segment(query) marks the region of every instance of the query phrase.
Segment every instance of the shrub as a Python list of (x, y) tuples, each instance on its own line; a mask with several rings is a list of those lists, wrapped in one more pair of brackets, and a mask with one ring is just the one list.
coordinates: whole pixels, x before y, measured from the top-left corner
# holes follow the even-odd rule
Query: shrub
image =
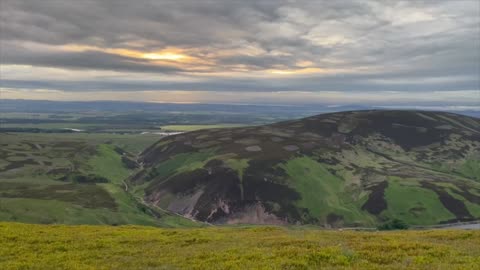
[(407, 225), (404, 221), (397, 219), (393, 219), (377, 227), (380, 230), (405, 230), (409, 228), (408, 223)]
[(76, 183), (86, 183), (84, 184), (93, 183), (107, 183), (109, 182), (107, 178), (100, 176), (92, 174), (87, 175), (79, 174), (75, 174), (71, 176), (72, 181)]

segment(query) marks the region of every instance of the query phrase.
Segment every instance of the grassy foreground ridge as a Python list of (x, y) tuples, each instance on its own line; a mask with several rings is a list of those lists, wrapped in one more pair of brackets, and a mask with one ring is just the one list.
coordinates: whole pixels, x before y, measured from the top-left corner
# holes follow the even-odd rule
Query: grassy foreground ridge
[(301, 228), (273, 227), (214, 227), (191, 229), (165, 229), (137, 226), (96, 226), (34, 225), (15, 223), (0, 223), (0, 269), (319, 269), (477, 269), (480, 264), (480, 231), (448, 230), (381, 232), (330, 231)]

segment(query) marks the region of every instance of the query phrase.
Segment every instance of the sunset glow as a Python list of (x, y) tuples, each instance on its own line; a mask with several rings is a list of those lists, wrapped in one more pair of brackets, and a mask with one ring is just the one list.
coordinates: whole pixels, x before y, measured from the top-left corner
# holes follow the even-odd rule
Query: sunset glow
[(143, 54), (142, 57), (143, 58), (154, 60), (167, 60), (176, 61), (181, 60), (186, 58), (186, 56), (185, 55), (170, 53), (145, 53), (147, 54)]

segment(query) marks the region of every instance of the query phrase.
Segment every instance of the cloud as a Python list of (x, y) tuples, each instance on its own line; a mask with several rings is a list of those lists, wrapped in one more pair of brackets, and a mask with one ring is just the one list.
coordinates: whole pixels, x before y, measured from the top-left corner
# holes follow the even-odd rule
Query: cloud
[(340, 91), (348, 93), (367, 91), (396, 91), (403, 92), (407, 95), (411, 92), (436, 91), (451, 91), (474, 90), (478, 89), (478, 78), (474, 76), (453, 76), (431, 77), (420, 74), (382, 74), (382, 76), (365, 74), (366, 75), (354, 74), (332, 75), (314, 76), (310, 75), (306, 78), (297, 78), (293, 77), (287, 78), (240, 78), (220, 77), (198, 78), (194, 80), (179, 79), (171, 80), (166, 77), (159, 79), (151, 78), (147, 80), (120, 79), (116, 77), (93, 80), (89, 79), (79, 80), (61, 80), (57, 79), (41, 80), (4, 79), (1, 84), (5, 87), (14, 88), (35, 89), (39, 88), (69, 91), (91, 91), (106, 90), (125, 91), (136, 90), (140, 91), (149, 90), (175, 90), (198, 91), (231, 91), (246, 92), (251, 91), (262, 92), (303, 91), (315, 92), (328, 91)]
[(85, 69), (108, 70), (119, 71), (142, 72), (168, 72), (181, 71), (181, 69), (166, 65), (152, 64), (148, 60), (125, 56), (117, 54), (101, 52), (101, 51), (88, 50), (79, 52), (71, 52), (48, 50), (50, 51), (30, 50), (20, 45), (10, 44), (8, 46), (4, 45), (2, 49), (2, 64), (7, 65), (11, 64), (18, 65), (28, 65), (46, 67), (52, 67), (70, 69)]
[[(101, 90), (134, 91), (159, 90), (263, 92), (274, 91), (395, 91), (412, 92), (480, 90), (480, 6), (477, 0), (467, 1), (232, 1), (97, 1), (49, 0), (39, 1), (17, 0), (2, 0), (0, 10), (2, 87), (30, 89), (43, 88), (66, 91), (90, 91)], [(186, 56), (177, 60), (150, 59), (141, 56), (160, 52), (172, 52)], [(68, 72), (68, 79), (45, 77), (46, 67)], [(13, 72), (19, 66), (31, 66), (28, 73), (18, 75)], [(107, 80), (104, 73), (110, 73)]]

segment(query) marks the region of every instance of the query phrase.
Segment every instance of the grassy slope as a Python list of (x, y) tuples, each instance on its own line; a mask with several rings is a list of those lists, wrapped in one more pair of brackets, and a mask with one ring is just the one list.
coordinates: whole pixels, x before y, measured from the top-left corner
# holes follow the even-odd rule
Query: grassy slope
[[(443, 206), (435, 192), (420, 187), (418, 181), (396, 177), (390, 177), (389, 183), (385, 193), (385, 197), (387, 201), (388, 208), (383, 214), (388, 217), (403, 220), (409, 224), (422, 225), (435, 224), (442, 221), (454, 219), (456, 217)], [(422, 209), (421, 214), (416, 214), (415, 208)]]
[(47, 133), (49, 134), (41, 133), (9, 133), (7, 134), (2, 134), (1, 141), (3, 143), (15, 143), (19, 141), (23, 141), (35, 143), (47, 143), (61, 141), (85, 142), (93, 144), (97, 144), (109, 142), (119, 146), (123, 149), (127, 151), (135, 154), (139, 153), (148, 146), (155, 142), (160, 138), (159, 135), (151, 134), (123, 134), (101, 133)]
[(126, 187), (123, 180), (127, 178), (131, 172), (131, 171), (124, 167), (121, 160), (121, 156), (114, 150), (114, 146), (102, 144), (98, 148), (98, 154), (89, 160), (89, 164), (92, 168), (92, 173), (102, 176), (110, 180), (110, 183), (101, 184), (114, 198), (118, 206), (118, 213), (123, 219), (122, 224), (133, 224), (154, 225), (159, 224), (157, 220), (151, 216), (140, 211), (134, 198), (129, 195), (126, 191)]
[(12, 223), (0, 223), (0, 269), (200, 269), (405, 269), (476, 269), (480, 263), (480, 231), (451, 230), (384, 232), (325, 231), (312, 229), (292, 229), (276, 227), (244, 227), (189, 229), (160, 229), (148, 227), (130, 226), (113, 227), (105, 226), (89, 226), (31, 225)]
[[(169, 227), (199, 225), (175, 215), (164, 214), (161, 219), (154, 218), (143, 205), (139, 204), (125, 189), (123, 181), (132, 171), (124, 167), (119, 154), (113, 150), (115, 145), (137, 154), (147, 145), (158, 138), (158, 136), (103, 134), (35, 134), (22, 133), (2, 135), (2, 142), (9, 145), (4, 148), (10, 155), (0, 158), (3, 167), (13, 160), (22, 160), (30, 158), (36, 161), (48, 162), (52, 165), (26, 165), (13, 170), (8, 170), (0, 173), (0, 220), (7, 221), (18, 221), (32, 223), (98, 224), (134, 224), (167, 226)], [(111, 182), (94, 185), (88, 184), (71, 184), (56, 180), (45, 172), (50, 170), (64, 167), (74, 167), (85, 173), (106, 177)], [(102, 206), (94, 202), (102, 202), (107, 205), (116, 204), (116, 209)], [(41, 149), (25, 144), (24, 142), (41, 145)], [(55, 146), (55, 143), (69, 143), (68, 147)], [(92, 152), (88, 150), (91, 146), (97, 150)], [(68, 148), (75, 146), (79, 149)]]
[(459, 172), (464, 176), (475, 180), (480, 182), (480, 160), (476, 159), (469, 159), (459, 168)]
[(121, 219), (113, 212), (109, 209), (89, 209), (67, 202), (56, 200), (33, 199), (27, 198), (0, 198), (0, 220), (10, 220), (31, 223), (54, 223), (77, 224), (107, 224), (120, 223)]
[[(375, 225), (375, 220), (367, 212), (360, 209), (366, 198), (360, 198), (354, 201), (351, 196), (347, 196), (344, 187), (345, 181), (329, 172), (323, 165), (308, 157), (303, 157), (290, 160), (283, 167), (290, 177), (292, 186), (301, 194), (302, 198), (298, 206), (308, 208), (314, 216), (324, 221), (328, 213), (342, 215), (348, 223), (352, 224), (356, 222), (367, 225)], [(447, 220), (451, 220), (456, 217), (443, 206), (435, 192), (421, 187), (417, 179), (400, 178), (391, 176), (389, 180), (389, 185), (385, 192), (385, 197), (388, 207), (381, 215), (387, 219), (400, 219), (411, 225), (423, 225), (436, 224)], [(448, 192), (454, 197), (462, 201), (474, 217), (478, 217), (480, 212), (479, 206), (452, 192)]]
[(288, 161), (283, 167), (290, 177), (291, 183), (300, 194), (302, 198), (298, 206), (308, 208), (313, 215), (321, 220), (325, 221), (326, 216), (330, 213), (342, 215), (349, 224), (357, 222), (364, 224), (374, 224), (374, 219), (360, 209), (363, 199), (356, 202), (349, 198), (344, 189), (344, 180), (330, 173), (323, 165), (308, 157), (300, 157)]
[(199, 226), (198, 224), (191, 222), (187, 219), (184, 219), (174, 215), (165, 215), (158, 219), (146, 213), (141, 211), (142, 208), (132, 195), (126, 191), (126, 184), (123, 180), (127, 178), (131, 172), (123, 166), (120, 155), (114, 150), (114, 146), (104, 144), (99, 145), (98, 154), (92, 159), (89, 162), (93, 172), (98, 175), (105, 177), (111, 181), (109, 183), (101, 184), (115, 199), (118, 206), (117, 214), (121, 220), (120, 224), (160, 225), (159, 226), (171, 227), (184, 226)]
[(154, 175), (158, 177), (166, 177), (175, 173), (179, 171), (190, 171), (202, 167), (213, 154), (211, 151), (206, 151), (202, 152), (184, 154), (180, 154), (173, 157), (161, 163), (154, 168)]

